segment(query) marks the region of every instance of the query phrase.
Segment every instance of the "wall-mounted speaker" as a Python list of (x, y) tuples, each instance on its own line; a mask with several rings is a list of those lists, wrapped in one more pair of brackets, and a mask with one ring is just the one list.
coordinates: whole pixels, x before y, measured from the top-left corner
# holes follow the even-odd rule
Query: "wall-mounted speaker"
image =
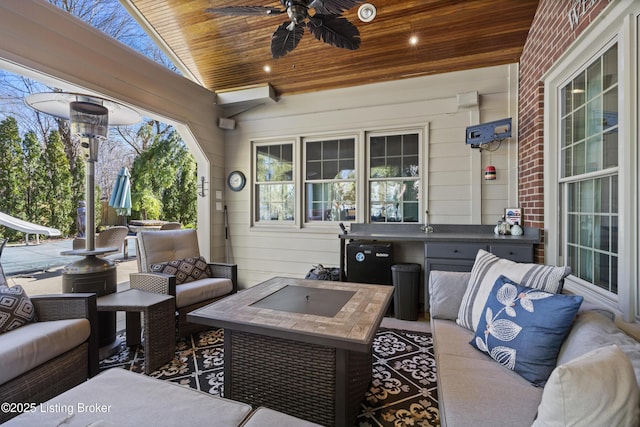
[(219, 122), (218, 124), (219, 128), (227, 130), (231, 130), (235, 129), (236, 123), (237, 122), (233, 119), (227, 118), (219, 118)]

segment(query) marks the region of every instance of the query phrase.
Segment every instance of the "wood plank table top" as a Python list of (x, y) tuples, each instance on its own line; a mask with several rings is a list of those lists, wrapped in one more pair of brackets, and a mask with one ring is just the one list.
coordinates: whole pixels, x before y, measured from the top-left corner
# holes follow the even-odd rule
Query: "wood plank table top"
[(187, 316), (188, 321), (206, 325), (288, 339), (362, 352), (370, 351), (373, 340), (393, 295), (393, 286), (344, 282), (308, 280), (292, 278), (276, 277), (191, 312)]

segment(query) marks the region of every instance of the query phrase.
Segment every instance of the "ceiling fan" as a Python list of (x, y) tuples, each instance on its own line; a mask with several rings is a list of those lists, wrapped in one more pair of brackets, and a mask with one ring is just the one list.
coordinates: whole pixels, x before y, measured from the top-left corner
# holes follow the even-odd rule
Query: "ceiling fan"
[(344, 12), (364, 0), (279, 0), (284, 9), (258, 6), (246, 6), (211, 8), (205, 9), (206, 12), (214, 14), (253, 16), (266, 16), (287, 14), (291, 22), (285, 22), (276, 29), (271, 39), (271, 50), (273, 58), (280, 58), (293, 50), (298, 44), (303, 36), (305, 26), (319, 40), (336, 47), (352, 50), (358, 49), (360, 45), (360, 34), (356, 26), (340, 15)]

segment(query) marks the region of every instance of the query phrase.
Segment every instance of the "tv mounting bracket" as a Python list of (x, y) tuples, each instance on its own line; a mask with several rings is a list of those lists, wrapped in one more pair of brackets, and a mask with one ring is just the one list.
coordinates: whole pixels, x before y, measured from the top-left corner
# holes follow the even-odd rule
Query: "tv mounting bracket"
[(466, 144), (469, 144), (473, 148), (479, 148), (481, 145), (490, 143), (496, 141), (502, 141), (503, 139), (511, 137), (511, 130), (512, 118), (507, 118), (478, 125), (470, 126), (466, 128)]

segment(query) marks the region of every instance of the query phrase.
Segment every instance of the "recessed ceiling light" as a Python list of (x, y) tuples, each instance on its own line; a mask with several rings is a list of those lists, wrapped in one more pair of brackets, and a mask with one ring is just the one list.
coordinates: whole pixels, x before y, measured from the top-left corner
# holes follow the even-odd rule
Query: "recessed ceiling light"
[(377, 11), (374, 5), (369, 3), (363, 3), (359, 8), (357, 13), (359, 19), (363, 22), (371, 22), (376, 16)]
[(414, 35), (410, 37), (409, 40), (410, 45), (414, 46), (418, 44), (418, 40), (419, 41), (417, 36)]
[(264, 72), (269, 73), (271, 72), (271, 67), (268, 65), (264, 65), (263, 68)]

